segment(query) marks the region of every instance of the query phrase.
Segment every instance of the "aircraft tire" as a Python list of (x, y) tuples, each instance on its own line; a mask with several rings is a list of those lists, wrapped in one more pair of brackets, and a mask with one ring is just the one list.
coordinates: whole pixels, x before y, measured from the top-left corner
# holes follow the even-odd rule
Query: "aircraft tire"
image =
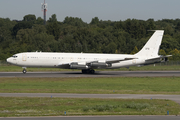
[(87, 73), (87, 70), (82, 70), (83, 75), (84, 74)]
[(95, 73), (95, 70), (91, 69), (88, 69), (86, 70), (82, 70), (82, 73), (85, 74), (90, 74), (88, 73), (93, 74)]
[(25, 70), (24, 68), (22, 72), (25, 74), (26, 74), (27, 70), (26, 72), (26, 68)]
[(95, 70), (91, 69), (93, 70), (90, 70), (90, 73), (93, 74), (95, 73)]

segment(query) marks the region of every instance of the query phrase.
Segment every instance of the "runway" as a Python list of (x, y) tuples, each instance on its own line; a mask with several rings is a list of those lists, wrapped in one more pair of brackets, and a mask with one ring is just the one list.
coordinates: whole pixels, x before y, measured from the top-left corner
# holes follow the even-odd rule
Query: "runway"
[(21, 72), (0, 72), (0, 77), (163, 77), (176, 76), (180, 77), (180, 71), (96, 71), (96, 73), (94, 74), (83, 74), (79, 71), (71, 71), (67, 72), (28, 72), (25, 74), (24, 74)]

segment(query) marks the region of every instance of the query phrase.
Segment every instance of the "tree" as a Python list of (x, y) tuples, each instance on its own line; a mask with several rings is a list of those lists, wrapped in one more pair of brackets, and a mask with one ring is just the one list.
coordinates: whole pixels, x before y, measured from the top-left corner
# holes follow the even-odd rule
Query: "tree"
[(44, 20), (40, 17), (38, 17), (36, 21), (36, 25), (37, 24), (43, 25), (44, 23), (43, 24)]
[(116, 44), (113, 42), (109, 43), (105, 48), (104, 46), (103, 53), (115, 53), (117, 48)]
[(57, 21), (56, 14), (54, 14), (50, 17), (52, 18), (49, 18), (47, 26), (46, 24), (47, 33), (54, 36), (56, 41), (57, 40), (58, 40), (60, 36), (60, 26)]
[(136, 45), (131, 53), (132, 54), (136, 54), (138, 51), (138, 49)]
[(180, 22), (178, 22), (175, 28), (176, 30), (180, 31)]
[(169, 35), (164, 35), (163, 40), (161, 45), (161, 49), (165, 50), (166, 54), (167, 53), (174, 49), (179, 49), (180, 45), (179, 45), (178, 41)]
[(35, 23), (36, 19), (36, 16), (34, 15), (28, 14), (30, 15), (27, 15), (23, 17), (23, 21)]
[(154, 19), (148, 19), (147, 21), (148, 23), (147, 30), (155, 30), (156, 27), (155, 26)]
[(91, 19), (93, 20), (89, 23), (92, 24), (98, 24), (99, 23), (99, 19), (100, 18), (96, 17)]
[(48, 22), (51, 23), (57, 22), (56, 14), (54, 14), (49, 18)]
[(176, 49), (173, 50), (168, 53), (173, 56), (168, 59), (173, 60), (175, 61), (180, 60), (180, 54), (178, 50)]
[(121, 21), (117, 21), (119, 22), (115, 22), (114, 26), (113, 26), (115, 30), (123, 30), (124, 26), (123, 27), (123, 22)]
[(16, 39), (18, 43), (17, 45), (20, 46), (21, 52), (24, 51), (22, 52), (26, 51), (30, 52), (39, 50), (40, 51), (50, 51), (48, 44), (49, 42), (54, 41), (55, 41), (53, 36), (46, 33), (46, 29), (45, 29), (44, 25), (36, 25), (31, 29), (23, 29), (19, 30), (17, 34)]
[(165, 57), (166, 53), (163, 49), (160, 49), (159, 54), (160, 55), (164, 55)]
[(0, 43), (7, 40), (12, 38), (11, 35), (11, 31), (5, 27), (0, 27)]
[(16, 24), (13, 28), (13, 35), (16, 36), (17, 32), (21, 29), (28, 29), (32, 28), (33, 24), (31, 22), (27, 22), (23, 21), (24, 22), (20, 22)]
[(84, 22), (83, 22), (81, 18), (74, 17), (76, 18), (70, 17), (66, 17), (63, 22), (65, 24), (66, 24), (79, 27), (84, 27), (88, 25)]
[(47, 33), (54, 36), (56, 41), (57, 40), (58, 40), (60, 36), (60, 27), (58, 23), (56, 22), (52, 22), (54, 23), (48, 23), (46, 27), (47, 31)]

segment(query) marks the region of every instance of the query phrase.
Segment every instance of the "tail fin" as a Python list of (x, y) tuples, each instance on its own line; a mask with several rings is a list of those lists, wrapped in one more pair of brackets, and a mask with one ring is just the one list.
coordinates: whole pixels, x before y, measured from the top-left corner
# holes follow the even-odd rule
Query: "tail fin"
[(155, 30), (155, 31), (154, 33), (145, 45), (139, 52), (134, 55), (138, 56), (142, 56), (150, 58), (151, 57), (157, 57), (158, 55), (159, 50), (161, 43), (164, 31), (165, 30)]

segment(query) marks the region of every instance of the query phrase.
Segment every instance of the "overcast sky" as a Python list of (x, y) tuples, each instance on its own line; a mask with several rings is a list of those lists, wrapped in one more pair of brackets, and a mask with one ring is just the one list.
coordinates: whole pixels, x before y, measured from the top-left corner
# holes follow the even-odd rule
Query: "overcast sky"
[[(97, 17), (101, 20), (109, 20), (114, 21), (125, 20), (129, 18), (132, 19), (137, 19), (146, 20), (150, 18), (153, 18), (154, 20), (169, 19), (173, 19), (180, 18), (180, 0), (45, 0), (48, 5), (47, 18), (46, 16), (47, 21), (52, 14), (56, 14), (58, 21), (63, 21), (66, 16), (73, 17), (79, 17), (85, 22), (89, 23), (92, 19), (92, 18)], [(43, 19), (43, 13), (41, 10), (41, 3), (45, 2), (43, 0), (0, 0), (0, 17), (3, 18), (9, 18), (12, 20), (16, 19), (17, 20), (22, 20), (25, 15), (32, 14), (36, 15), (36, 17), (42, 17)]]

